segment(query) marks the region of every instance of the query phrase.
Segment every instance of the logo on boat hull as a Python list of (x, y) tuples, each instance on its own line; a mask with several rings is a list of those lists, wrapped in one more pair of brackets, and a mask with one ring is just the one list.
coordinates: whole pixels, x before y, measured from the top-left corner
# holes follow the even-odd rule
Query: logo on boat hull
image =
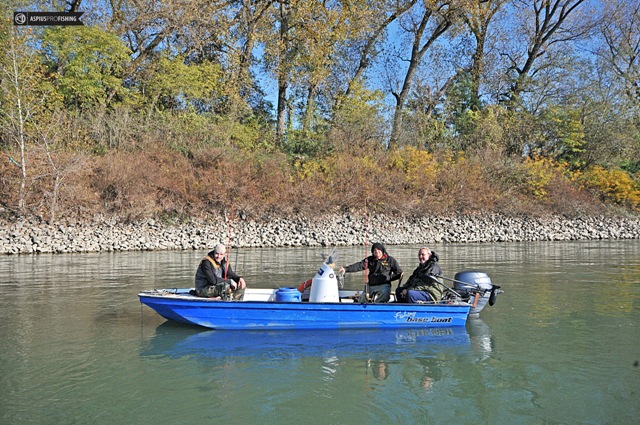
[(450, 323), (453, 321), (453, 317), (434, 317), (436, 316), (428, 317), (416, 317), (416, 312), (397, 312), (395, 316), (396, 321), (403, 321), (407, 323)]

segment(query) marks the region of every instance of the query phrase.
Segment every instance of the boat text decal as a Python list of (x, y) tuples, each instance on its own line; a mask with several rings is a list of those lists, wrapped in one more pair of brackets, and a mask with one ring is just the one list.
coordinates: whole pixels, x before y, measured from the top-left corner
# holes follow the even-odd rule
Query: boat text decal
[(395, 317), (396, 321), (403, 321), (409, 323), (452, 323), (452, 317), (416, 317), (416, 312), (396, 312)]

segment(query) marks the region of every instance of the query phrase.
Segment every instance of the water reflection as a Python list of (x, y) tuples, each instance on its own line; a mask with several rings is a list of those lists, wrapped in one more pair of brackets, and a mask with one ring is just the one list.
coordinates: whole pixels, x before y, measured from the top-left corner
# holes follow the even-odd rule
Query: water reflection
[(489, 357), (494, 350), (494, 343), (490, 328), (483, 320), (478, 317), (470, 317), (467, 322), (467, 327), (471, 345), (474, 353), (478, 354), (478, 360), (483, 360)]
[(470, 343), (469, 333), (465, 327), (388, 330), (308, 330), (286, 331), (232, 331), (200, 330), (196, 328), (183, 326), (168, 321), (157, 327), (154, 334), (142, 351), (142, 356), (161, 355), (177, 358), (187, 357), (196, 358), (229, 357), (243, 357), (277, 359), (291, 359), (304, 357), (339, 358), (367, 355), (373, 360), (399, 358), (410, 352), (426, 355), (447, 347), (469, 347)]
[[(301, 379), (315, 382), (314, 393), (316, 397), (335, 398), (336, 387), (357, 387), (368, 392), (370, 409), (381, 409), (379, 403), (387, 403), (387, 392), (403, 386), (426, 394), (439, 391), (435, 389), (440, 382), (448, 382), (454, 375), (463, 380), (470, 370), (459, 365), (472, 365), (491, 354), (491, 338), (488, 325), (478, 320), (468, 327), (385, 330), (216, 331), (204, 330), (167, 321), (157, 326), (150, 336), (143, 336), (140, 357), (164, 364), (174, 364), (178, 360), (186, 370), (195, 367), (211, 379), (222, 379), (227, 376), (233, 376), (233, 381), (249, 385), (240, 377), (253, 372), (257, 382), (272, 381), (277, 376), (278, 386), (269, 388), (269, 393), (282, 393), (297, 385)], [(391, 399), (401, 398), (398, 393)]]

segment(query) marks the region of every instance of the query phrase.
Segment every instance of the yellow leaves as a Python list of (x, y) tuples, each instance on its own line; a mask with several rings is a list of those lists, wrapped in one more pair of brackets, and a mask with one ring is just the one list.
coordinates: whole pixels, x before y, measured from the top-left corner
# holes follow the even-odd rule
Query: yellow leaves
[(540, 199), (545, 199), (548, 194), (548, 190), (551, 184), (559, 178), (570, 176), (569, 165), (564, 162), (558, 162), (551, 158), (536, 155), (533, 158), (527, 157), (523, 163), (523, 167), (525, 174), (525, 185), (528, 192)]
[(349, 95), (340, 95), (337, 104), (337, 109), (336, 114), (339, 119), (346, 123), (355, 123), (365, 121), (370, 117), (374, 116), (378, 116), (379, 112), (384, 108), (384, 95), (382, 92), (369, 90), (364, 87), (362, 80), (356, 80), (351, 83)]
[(390, 153), (390, 157), (389, 164), (391, 168), (397, 168), (402, 170), (405, 175), (405, 182), (411, 189), (418, 190), (427, 186), (431, 186), (436, 178), (439, 170), (438, 164), (433, 155), (426, 151), (408, 145), (401, 150), (396, 150)]
[(640, 205), (640, 191), (638, 185), (627, 172), (620, 170), (608, 170), (598, 166), (594, 166), (576, 176), (576, 180), (580, 182), (585, 188), (599, 192), (604, 200), (631, 207), (637, 209)]
[(406, 180), (413, 189), (419, 189), (427, 184), (430, 185), (435, 180), (438, 169), (437, 165), (430, 154), (424, 151), (419, 151), (409, 160), (406, 171)]
[(524, 164), (523, 164), (526, 175), (526, 183), (528, 191), (535, 196), (543, 200), (548, 194), (548, 186), (555, 176), (555, 172), (552, 160), (547, 158), (539, 157), (534, 158), (536, 159), (526, 158)]
[(305, 161), (301, 158), (297, 158), (294, 163), (294, 169), (296, 172), (296, 177), (301, 181), (312, 177), (318, 173), (322, 168), (319, 160)]

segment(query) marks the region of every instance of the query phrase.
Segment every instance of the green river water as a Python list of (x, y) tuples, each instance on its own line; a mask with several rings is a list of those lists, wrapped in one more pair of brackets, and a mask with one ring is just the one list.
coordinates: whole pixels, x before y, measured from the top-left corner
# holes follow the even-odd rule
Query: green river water
[[(144, 289), (192, 286), (194, 271), (204, 251), (0, 256), (0, 424), (527, 424), (640, 424), (640, 240), (624, 241), (537, 242), (489, 244), (432, 245), (448, 278), (463, 269), (484, 270), (504, 291), (494, 306), (486, 308), (478, 319), (470, 319), (465, 329), (436, 331), (219, 332), (168, 323), (138, 301), (137, 293)], [(293, 286), (313, 276), (321, 263), (321, 248), (243, 249), (232, 251), (230, 259), (251, 287)], [(387, 246), (388, 251), (409, 274), (417, 265), (417, 246)], [(338, 265), (354, 263), (369, 252), (366, 247), (338, 248)], [(346, 289), (361, 289), (363, 275), (350, 273), (346, 280)]]

